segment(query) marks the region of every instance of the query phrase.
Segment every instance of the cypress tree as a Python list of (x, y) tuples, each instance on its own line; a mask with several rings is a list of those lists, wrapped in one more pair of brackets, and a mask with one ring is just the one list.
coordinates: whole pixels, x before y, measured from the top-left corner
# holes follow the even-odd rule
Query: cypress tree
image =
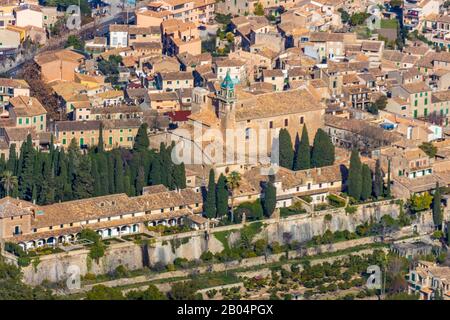
[(114, 152), (114, 192), (117, 193), (123, 193), (124, 191), (124, 173), (123, 162), (121, 156), (119, 152)]
[(293, 165), (294, 153), (292, 145), (291, 137), (288, 131), (288, 130), (284, 128), (280, 130), (279, 135), (279, 158), (280, 166), (290, 169), (292, 169)]
[(376, 161), (375, 172), (375, 176), (373, 186), (373, 194), (375, 198), (378, 198), (383, 195), (383, 177), (381, 169), (380, 159), (377, 159)]
[(16, 145), (17, 144), (13, 143), (10, 145), (9, 152), (9, 157), (7, 163), (7, 170), (12, 172), (14, 174), (12, 175), (17, 175), (17, 158)]
[(440, 184), (436, 183), (436, 188), (433, 197), (432, 211), (433, 221), (436, 229), (438, 229), (442, 224), (442, 220), (441, 201), (441, 197), (439, 185)]
[(447, 233), (446, 231), (447, 241), (447, 245), (450, 246), (450, 221), (446, 223), (447, 227)]
[(96, 155), (95, 159), (97, 163), (96, 167), (100, 178), (100, 182), (99, 187), (100, 185), (100, 191), (99, 195), (105, 195), (109, 193), (109, 180), (110, 178), (108, 170), (108, 159), (106, 154), (105, 153), (101, 153)]
[(133, 147), (134, 152), (135, 151), (140, 152), (148, 150), (149, 146), (149, 141), (147, 133), (147, 129), (148, 127), (147, 123), (143, 123), (139, 128), (137, 133)]
[(33, 150), (31, 135), (29, 134), (26, 141), (22, 145), (21, 149), (21, 153), (19, 161), (20, 165), (20, 171), (18, 177), (19, 190), (21, 198), (28, 201), (35, 200), (32, 196), (33, 192), (33, 175), (35, 158), (34, 149)]
[(363, 163), (362, 168), (362, 181), (361, 198), (362, 200), (366, 200), (370, 197), (372, 190), (372, 174), (370, 169), (368, 165)]
[(78, 169), (75, 174), (73, 185), (73, 193), (75, 199), (82, 199), (91, 197), (94, 193), (94, 182), (93, 178), (91, 174), (91, 164), (90, 157), (86, 156), (82, 156), (80, 160)]
[(98, 153), (102, 153), (104, 152), (104, 148), (103, 131), (103, 123), (100, 123), (99, 132), (99, 138), (98, 143), (96, 148), (96, 152)]
[(319, 167), (328, 166), (334, 164), (335, 156), (335, 148), (330, 138), (327, 133), (323, 130), (319, 128), (316, 133), (313, 144), (311, 158), (311, 167)]
[[(307, 130), (306, 125), (304, 125), (302, 131), (301, 139), (300, 140), (298, 144), (296, 143), (295, 153), (294, 158), (294, 165), (293, 170), (302, 170), (309, 169), (311, 166), (310, 151), (310, 147), (308, 134)], [(298, 139), (298, 134), (297, 137)]]
[(388, 170), (387, 179), (387, 183), (385, 191), (385, 197), (390, 197), (391, 195), (391, 186), (390, 188), (391, 182), (391, 176), (390, 178), (391, 172), (391, 163), (389, 159), (388, 164)]
[(10, 145), (9, 152), (9, 157), (7, 163), (7, 170), (12, 172), (14, 174), (12, 175), (17, 175), (17, 158), (16, 145), (17, 144), (13, 143)]
[(362, 167), (358, 151), (355, 149), (353, 149), (351, 154), (349, 170), (347, 185), (348, 191), (349, 196), (353, 197), (355, 200), (359, 200), (361, 198), (362, 184)]
[(132, 181), (130, 169), (128, 166), (125, 171), (124, 180), (124, 192), (129, 196), (134, 196), (136, 195), (134, 185), (133, 187)]
[(183, 162), (178, 165), (174, 165), (173, 170), (173, 174), (175, 186), (178, 189), (182, 189), (186, 188), (186, 176), (184, 163)]
[(143, 167), (141, 165), (138, 170), (138, 172), (135, 183), (135, 188), (137, 196), (142, 194), (142, 191), (145, 185), (145, 172)]
[(166, 148), (164, 143), (160, 143), (160, 150), (158, 155), (160, 160), (160, 174), (161, 184), (168, 186), (169, 178), (168, 180), (169, 172), (169, 163), (167, 163), (166, 158)]
[(216, 189), (215, 178), (215, 174), (213, 169), (210, 169), (207, 193), (204, 208), (205, 213), (208, 218), (215, 218), (216, 216)]
[(97, 164), (97, 157), (93, 157), (92, 159), (91, 157), (91, 175), (93, 179), (94, 182), (93, 195), (97, 197), (102, 195), (102, 181), (99, 174)]
[(149, 175), (150, 180), (149, 183), (151, 185), (157, 185), (162, 183), (161, 174), (161, 166), (160, 162), (159, 157), (154, 157), (151, 164), (151, 167)]
[(270, 217), (274, 211), (276, 206), (276, 189), (271, 180), (266, 184), (264, 192), (264, 197), (262, 203), (264, 214), (266, 217)]
[(217, 210), (216, 213), (219, 218), (227, 215), (228, 213), (228, 198), (229, 194), (226, 185), (226, 179), (225, 177), (222, 173), (219, 177), (216, 187), (216, 206)]
[(113, 153), (109, 152), (107, 157), (108, 171), (108, 186), (109, 194), (113, 194), (116, 192), (115, 187), (115, 175), (114, 158)]

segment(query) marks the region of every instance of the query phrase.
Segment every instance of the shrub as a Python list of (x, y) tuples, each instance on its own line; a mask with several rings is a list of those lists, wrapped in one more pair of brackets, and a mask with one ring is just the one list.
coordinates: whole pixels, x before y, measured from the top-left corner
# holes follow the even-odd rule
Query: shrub
[(357, 210), (358, 209), (354, 206), (349, 206), (349, 205), (345, 207), (345, 212), (349, 214), (352, 214), (356, 212)]

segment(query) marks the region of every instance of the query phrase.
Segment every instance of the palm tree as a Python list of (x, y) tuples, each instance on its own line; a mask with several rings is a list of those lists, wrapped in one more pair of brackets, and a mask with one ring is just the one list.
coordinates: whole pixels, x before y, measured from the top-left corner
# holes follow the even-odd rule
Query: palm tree
[(233, 171), (226, 177), (227, 185), (228, 189), (231, 195), (231, 220), (233, 223), (234, 219), (234, 190), (240, 186), (241, 176), (237, 171)]
[(18, 180), (16, 176), (14, 176), (12, 172), (8, 170), (5, 170), (1, 176), (1, 183), (5, 189), (6, 191), (6, 195), (9, 196), (10, 190), (17, 186), (18, 182)]

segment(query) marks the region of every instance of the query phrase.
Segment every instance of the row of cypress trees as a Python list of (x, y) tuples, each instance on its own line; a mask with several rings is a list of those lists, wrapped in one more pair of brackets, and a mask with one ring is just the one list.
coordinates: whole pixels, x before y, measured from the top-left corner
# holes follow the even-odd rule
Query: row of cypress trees
[(312, 147), (310, 146), (306, 123), (302, 130), (301, 138), (300, 139), (297, 133), (294, 148), (292, 145), (291, 137), (287, 129), (281, 129), (279, 135), (279, 162), (280, 166), (297, 171), (312, 168), (333, 165), (335, 158), (335, 148), (330, 138), (323, 129), (318, 129), (315, 136)]
[(353, 149), (351, 155), (349, 168), (347, 182), (347, 191), (348, 195), (355, 199), (364, 201), (373, 196), (375, 198), (386, 197), (390, 197), (391, 193), (390, 186), (390, 162), (388, 166), (388, 180), (385, 187), (381, 169), (380, 160), (377, 159), (375, 167), (375, 173), (373, 174), (370, 168), (367, 164), (362, 164), (359, 153), (356, 149)]
[(205, 189), (206, 195), (204, 205), (204, 212), (208, 218), (220, 218), (228, 214), (228, 201), (229, 193), (226, 182), (226, 177), (221, 173), (218, 179), (216, 184), (215, 179), (215, 173), (212, 168), (209, 173), (208, 187), (206, 191)]
[(130, 196), (140, 195), (144, 186), (162, 184), (172, 190), (186, 187), (185, 170), (184, 164), (174, 164), (171, 160), (172, 147), (161, 144), (159, 152), (149, 149), (149, 140), (147, 134), (147, 125), (143, 124), (139, 129), (132, 150), (119, 148), (105, 152), (102, 134), (100, 129), (99, 144), (85, 152), (81, 151), (77, 142), (73, 139), (66, 150), (54, 147), (52, 136), (49, 153), (35, 150), (30, 134), (20, 148), (20, 156), (16, 152), (16, 146), (12, 144), (9, 153), (9, 157), (6, 162), (4, 157), (0, 158), (0, 171), (17, 178), (15, 183), (10, 183), (7, 188), (5, 182), (1, 183), (0, 196), (10, 195), (28, 201), (35, 201), (39, 204), (50, 204), (55, 202), (73, 200), (118, 193), (125, 193)]

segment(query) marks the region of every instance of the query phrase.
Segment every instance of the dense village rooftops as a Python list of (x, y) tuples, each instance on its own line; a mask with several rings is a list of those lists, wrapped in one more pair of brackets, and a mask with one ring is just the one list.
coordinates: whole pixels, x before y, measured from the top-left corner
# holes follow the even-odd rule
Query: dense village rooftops
[(135, 42), (132, 46), (133, 49), (138, 50), (149, 49), (158, 50), (162, 48), (162, 46), (160, 42)]
[[(191, 213), (202, 201), (202, 195), (190, 189), (185, 189), (178, 191), (167, 191), (157, 192), (136, 197), (129, 197), (125, 194), (117, 194), (85, 199), (52, 204), (42, 206), (34, 205), (26, 201), (16, 200), (9, 197), (0, 200), (0, 218), (21, 215), (32, 214), (31, 228), (41, 228), (79, 222), (90, 222), (86, 224), (101, 222), (99, 219), (112, 217), (122, 217), (126, 215), (130, 215), (129, 219), (134, 219), (133, 214), (141, 212), (148, 214), (145, 216), (139, 217), (139, 221), (150, 220), (157, 217), (161, 214), (165, 214), (169, 217), (177, 216), (177, 212), (183, 215)], [(124, 218), (117, 221), (105, 221), (105, 223), (124, 223)], [(189, 211), (189, 206), (193, 206)], [(160, 209), (165, 209), (163, 213)], [(159, 212), (150, 212), (157, 210)], [(94, 222), (91, 220), (98, 220)]]
[(311, 110), (325, 109), (324, 105), (317, 101), (309, 91), (305, 89), (299, 89), (282, 92), (267, 93), (255, 96), (245, 101), (241, 101), (244, 106), (236, 108), (236, 120), (240, 121), (257, 118), (261, 118), (304, 112)]
[(96, 120), (92, 120), (90, 121), (58, 121), (54, 123), (57, 132), (58, 131), (74, 131), (93, 130), (99, 130), (101, 122), (102, 121)]
[(344, 34), (342, 33), (338, 33), (318, 32), (312, 32), (310, 36), (310, 41), (313, 42), (343, 42), (344, 38)]
[(186, 80), (193, 80), (193, 77), (192, 72), (177, 71), (175, 72), (161, 72), (160, 75), (163, 81), (167, 81)]
[(366, 121), (354, 119), (347, 119), (342, 117), (338, 117), (331, 115), (325, 115), (325, 125), (331, 127), (352, 132), (372, 139), (380, 141), (386, 144), (401, 139), (401, 135), (397, 133), (387, 131), (377, 126), (367, 123)]
[(120, 106), (100, 107), (96, 107), (91, 109), (91, 114), (105, 114), (124, 113), (131, 113), (142, 112), (142, 109), (138, 106), (118, 105)]
[(2, 219), (19, 216), (25, 215), (29, 215), (30, 211), (28, 209), (31, 205), (31, 203), (24, 201), (20, 200), (7, 196), (7, 197), (0, 199), (0, 219)]
[(284, 77), (283, 71), (280, 69), (275, 69), (271, 70), (263, 70), (263, 76), (264, 78), (277, 77)]
[(0, 87), (10, 87), (24, 89), (29, 89), (30, 87), (28, 83), (24, 80), (20, 79), (1, 78), (0, 79)]
[(12, 141), (17, 142), (21, 142), (26, 140), (28, 135), (31, 134), (32, 140), (37, 140), (38, 136), (34, 128), (27, 128), (11, 127), (7, 127), (3, 129), (5, 131), (5, 135), (10, 142)]
[(42, 53), (38, 55), (34, 58), (35, 62), (39, 65), (41, 65), (52, 62), (56, 60), (62, 60), (74, 62), (80, 62), (83, 58), (84, 60), (84, 56), (71, 50), (67, 49), (62, 49), (64, 50), (53, 51), (49, 51)]
[(407, 92), (411, 94), (423, 92), (427, 91), (431, 91), (431, 88), (423, 82), (414, 82), (416, 83), (403, 84), (402, 86)]
[(150, 101), (160, 101), (177, 100), (179, 99), (177, 93), (173, 91), (169, 92), (151, 93), (149, 94), (150, 98)]
[(245, 65), (245, 61), (238, 59), (217, 59), (215, 62), (216, 66), (219, 68), (236, 67), (240, 67)]
[(42, 105), (37, 99), (33, 97), (23, 96), (17, 96), (19, 97), (14, 97), (9, 100), (14, 112), (18, 116), (33, 116), (42, 115), (47, 113), (45, 109)]
[(446, 91), (441, 91), (433, 92), (432, 95), (432, 103), (436, 103), (450, 101), (450, 91), (448, 90), (444, 90)]
[(381, 41), (363, 41), (362, 44), (362, 50), (365, 51), (377, 52), (381, 49), (383, 42)]
[(390, 61), (399, 62), (401, 61), (404, 55), (404, 54), (397, 50), (384, 50), (382, 56), (382, 58)]
[(423, 56), (428, 52), (430, 51), (430, 48), (427, 46), (410, 46), (403, 48), (403, 52), (409, 54), (414, 55)]

